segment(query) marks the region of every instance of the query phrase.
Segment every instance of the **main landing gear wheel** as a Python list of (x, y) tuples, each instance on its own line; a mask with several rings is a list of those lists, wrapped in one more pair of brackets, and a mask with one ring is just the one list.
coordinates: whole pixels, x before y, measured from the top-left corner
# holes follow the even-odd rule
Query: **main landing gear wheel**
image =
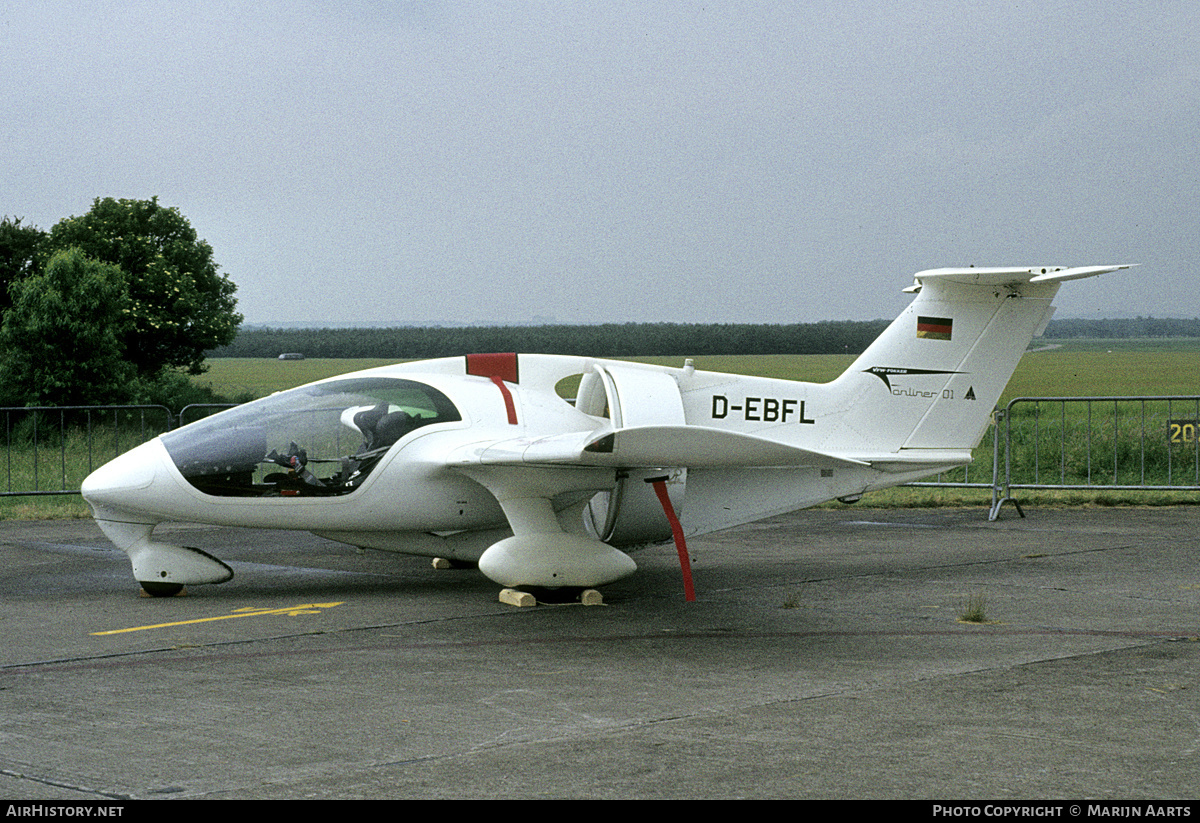
[(183, 589), (183, 585), (175, 583), (153, 582), (149, 582), (139, 581), (140, 587), (149, 595), (156, 598), (163, 597), (170, 597), (179, 594)]

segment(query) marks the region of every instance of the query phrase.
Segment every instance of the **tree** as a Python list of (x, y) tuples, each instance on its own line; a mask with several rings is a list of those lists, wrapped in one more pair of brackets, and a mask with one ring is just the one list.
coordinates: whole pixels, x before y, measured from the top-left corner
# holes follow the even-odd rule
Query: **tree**
[(50, 254), (76, 246), (91, 259), (116, 265), (124, 272), (130, 313), (121, 333), (122, 351), (141, 376), (152, 378), (168, 367), (181, 368), (192, 374), (202, 374), (204, 351), (231, 342), (243, 317), (236, 313), (235, 285), (217, 270), (210, 244), (197, 238), (196, 232), (176, 208), (159, 206), (157, 197), (147, 200), (96, 198), (90, 211), (82, 216), (63, 219), (51, 229), (45, 245)]
[(41, 273), (26, 276), (11, 286), (12, 304), (0, 325), (0, 403), (8, 405), (86, 405), (126, 401), (136, 381), (136, 368), (124, 358), (119, 338), (130, 321), (130, 306), (125, 275), (117, 266), (88, 259), (78, 248), (55, 253)]
[(0, 314), (12, 305), (8, 290), (12, 284), (39, 271), (38, 255), (47, 234), (34, 226), (21, 226), (21, 218), (10, 218), (6, 215), (0, 222)]

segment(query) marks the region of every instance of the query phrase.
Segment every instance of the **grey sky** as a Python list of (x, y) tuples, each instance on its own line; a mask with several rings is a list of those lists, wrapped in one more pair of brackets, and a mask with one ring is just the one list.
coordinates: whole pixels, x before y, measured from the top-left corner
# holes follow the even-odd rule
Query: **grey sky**
[(785, 322), (893, 316), (915, 270), (952, 265), (1142, 263), (1140, 269), (1065, 286), (1059, 316), (1200, 315), (1200, 288), (1192, 265), (1200, 256), (1200, 4), (1193, 2), (739, 2), (473, 3), (459, 2), (68, 2), (45, 0), (0, 9), (0, 211), (47, 229), (61, 218), (86, 211), (95, 197), (158, 198), (187, 216), (235, 284), (247, 321), (563, 321)]

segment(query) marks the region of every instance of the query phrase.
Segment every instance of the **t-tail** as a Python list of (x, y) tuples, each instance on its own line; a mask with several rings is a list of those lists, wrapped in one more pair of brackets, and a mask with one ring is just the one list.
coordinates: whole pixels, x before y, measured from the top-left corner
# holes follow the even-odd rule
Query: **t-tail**
[(918, 294), (913, 302), (839, 378), (826, 386), (838, 408), (839, 446), (852, 448), (855, 440), (864, 457), (908, 452), (914, 458), (924, 450), (969, 450), (977, 445), (987, 427), (992, 411), (1032, 338), (1042, 333), (1054, 310), (1050, 303), (1062, 282), (1123, 269), (1129, 265), (1087, 267), (950, 268), (921, 271), (908, 291)]

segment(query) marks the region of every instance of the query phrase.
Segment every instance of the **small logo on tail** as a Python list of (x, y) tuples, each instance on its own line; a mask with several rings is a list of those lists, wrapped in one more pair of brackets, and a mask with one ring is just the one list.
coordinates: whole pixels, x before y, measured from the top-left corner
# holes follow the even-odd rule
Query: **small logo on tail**
[(920, 369), (897, 367), (877, 367), (879, 366), (864, 370), (865, 373), (872, 374), (882, 380), (889, 390), (892, 388), (889, 377), (892, 376), (927, 375), (942, 374), (957, 374), (962, 372), (943, 370), (936, 370)]

